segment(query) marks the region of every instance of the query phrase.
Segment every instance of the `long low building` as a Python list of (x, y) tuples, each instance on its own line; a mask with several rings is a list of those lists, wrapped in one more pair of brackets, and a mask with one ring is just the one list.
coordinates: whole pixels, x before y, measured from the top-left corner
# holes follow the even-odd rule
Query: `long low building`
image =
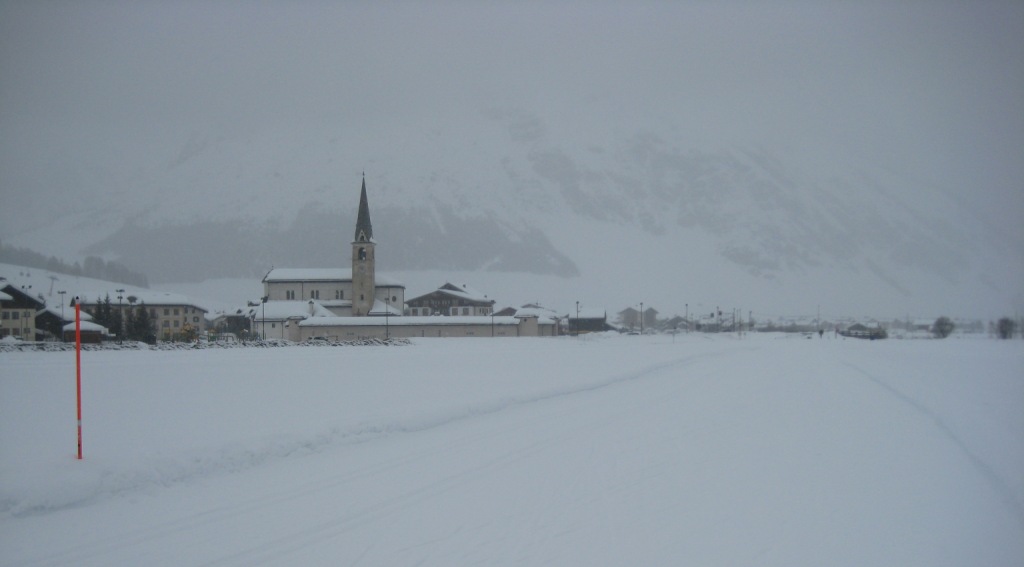
[(490, 316), (406, 316), (402, 317), (311, 317), (298, 323), (298, 341), (321, 338), (331, 341), (342, 341), (366, 338), (459, 337), (489, 337), (550, 336), (556, 333), (554, 321), (542, 320), (537, 317)]

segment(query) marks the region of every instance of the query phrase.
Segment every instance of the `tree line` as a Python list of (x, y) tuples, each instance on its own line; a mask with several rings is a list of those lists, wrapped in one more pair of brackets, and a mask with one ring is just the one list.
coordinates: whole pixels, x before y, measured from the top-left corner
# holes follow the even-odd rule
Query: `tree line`
[(106, 328), (120, 340), (139, 341), (155, 345), (157, 339), (154, 323), (144, 302), (134, 306), (134, 297), (130, 296), (128, 305), (114, 305), (109, 293), (104, 299), (97, 298), (96, 305), (91, 311), (93, 322)]
[(0, 262), (38, 269), (43, 269), (53, 272), (114, 282), (145, 288), (149, 286), (147, 278), (144, 274), (133, 271), (116, 261), (107, 261), (95, 256), (87, 256), (82, 264), (78, 262), (70, 264), (53, 256), (46, 256), (26, 248), (20, 248), (7, 246), (0, 242)]

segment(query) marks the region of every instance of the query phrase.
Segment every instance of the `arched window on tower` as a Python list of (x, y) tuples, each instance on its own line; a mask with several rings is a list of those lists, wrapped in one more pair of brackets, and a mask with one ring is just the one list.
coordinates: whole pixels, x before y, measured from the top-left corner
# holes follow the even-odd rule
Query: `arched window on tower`
[(358, 259), (361, 260), (366, 260), (367, 256), (365, 247), (360, 247), (358, 251)]

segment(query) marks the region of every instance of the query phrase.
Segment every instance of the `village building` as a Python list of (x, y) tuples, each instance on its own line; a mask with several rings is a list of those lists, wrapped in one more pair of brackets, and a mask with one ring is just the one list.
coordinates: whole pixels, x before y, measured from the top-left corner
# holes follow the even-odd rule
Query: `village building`
[(35, 316), (37, 312), (44, 307), (44, 303), (13, 285), (8, 284), (0, 288), (0, 339), (10, 336), (20, 340), (31, 341), (36, 340), (36, 327)]
[[(63, 327), (62, 336), (64, 342), (76, 342), (80, 338), (81, 344), (98, 344), (110, 338), (110, 334), (108, 329), (91, 321), (82, 320), (77, 323), (77, 330), (75, 322), (68, 323)], [(78, 336), (76, 339), (76, 332)]]
[(263, 279), (264, 295), (259, 302), (250, 303), (247, 312), (255, 336), (296, 341), (313, 340), (343, 341), (363, 338), (485, 336), (534, 336), (558, 334), (558, 320), (530, 313), (503, 317), (494, 316), (494, 300), (466, 286), (446, 283), (436, 290), (406, 301), (404, 284), (376, 273), (376, 243), (374, 239), (364, 176), (362, 183), (355, 232), (351, 247), (351, 269), (307, 269), (273, 268)]
[(409, 300), (408, 305), (408, 314), (414, 316), (440, 315), (445, 316), (488, 316), (493, 312), (495, 301), (485, 295), (470, 288), (466, 284), (456, 285), (447, 282), (436, 290)]
[[(152, 325), (152, 330), (157, 338), (168, 341), (175, 340), (184, 335), (191, 335), (203, 332), (205, 328), (207, 309), (195, 304), (190, 298), (180, 294), (155, 291), (136, 291), (129, 294), (120, 294), (112, 301), (111, 308), (122, 320), (126, 320), (129, 311), (135, 312), (139, 309), (146, 309)], [(101, 302), (107, 299), (82, 298), (81, 307), (83, 311), (95, 314)]]
[(607, 313), (602, 310), (584, 310), (579, 311), (578, 315), (574, 314), (569, 314), (566, 325), (568, 332), (574, 335), (608, 331), (614, 328), (607, 323)]

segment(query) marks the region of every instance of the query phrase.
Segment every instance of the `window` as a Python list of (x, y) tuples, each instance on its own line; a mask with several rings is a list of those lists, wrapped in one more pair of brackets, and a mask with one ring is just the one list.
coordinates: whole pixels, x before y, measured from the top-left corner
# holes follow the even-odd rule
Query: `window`
[(179, 314), (179, 310), (178, 308), (174, 308), (173, 311), (174, 316), (178, 316)]
[(168, 324), (171, 323), (167, 320), (164, 320), (162, 323), (162, 327), (167, 328), (169, 328), (170, 325)]
[(194, 323), (198, 323), (199, 322), (199, 318), (197, 317), (193, 317), (193, 321)]
[(470, 313), (470, 308), (468, 307), (464, 307), (463, 310), (463, 315), (469, 315)]
[(311, 290), (310, 295), (310, 299), (319, 299), (319, 290)]
[(169, 316), (170, 312), (171, 311), (167, 308), (164, 308), (163, 311), (163, 315), (165, 316)]
[(343, 291), (341, 290), (335, 290), (335, 298), (336, 300), (340, 300), (343, 299)]
[(13, 312), (12, 313), (12, 319), (17, 320), (20, 318), (20, 312), (15, 311)]
[(6, 311), (3, 311), (2, 314), (2, 318), (3, 320), (7, 320), (10, 319), (10, 313)]
[(173, 323), (175, 324), (173, 325), (175, 328), (179, 328), (180, 326), (180, 322), (176, 320)]
[(358, 259), (361, 260), (366, 260), (367, 258), (366, 250), (363, 246), (358, 249)]
[(286, 293), (286, 299), (289, 300), (294, 300), (295, 298), (295, 291), (293, 290), (287, 290)]

